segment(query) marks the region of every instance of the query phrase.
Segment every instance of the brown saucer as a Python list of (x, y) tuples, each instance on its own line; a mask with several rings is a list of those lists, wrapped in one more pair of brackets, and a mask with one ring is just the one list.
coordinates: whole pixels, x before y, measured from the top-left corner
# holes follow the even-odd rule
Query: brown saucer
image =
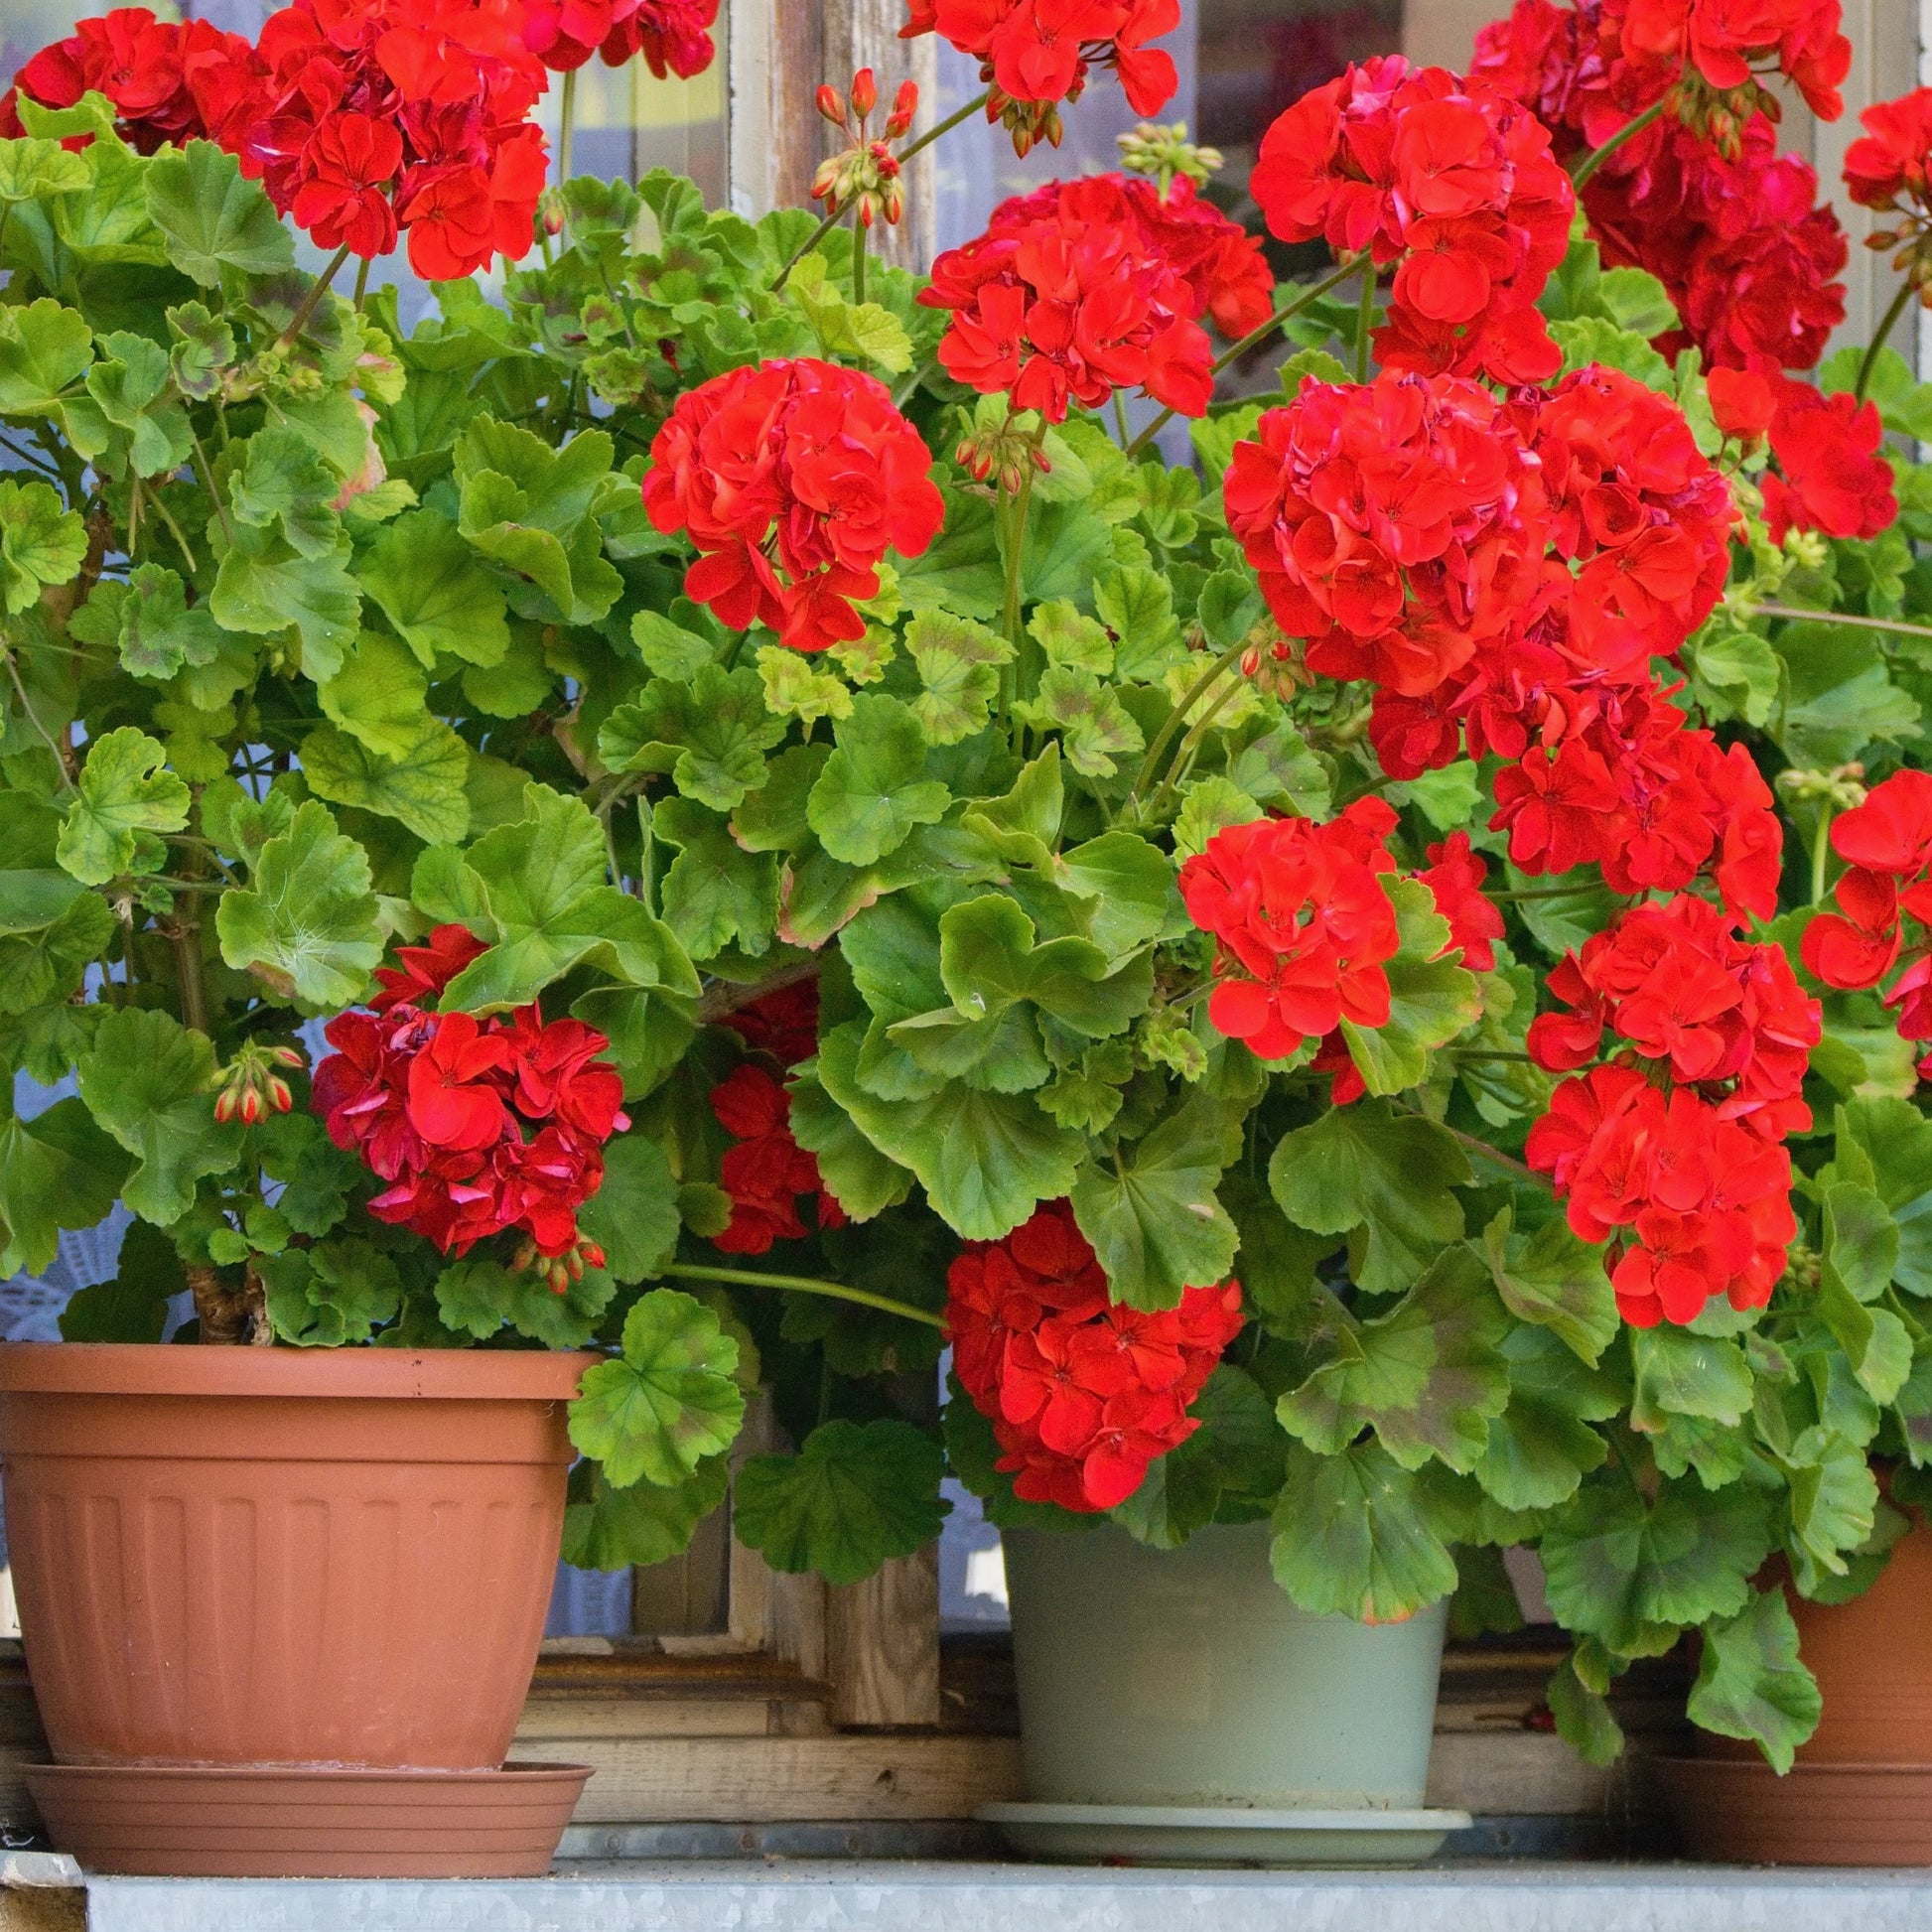
[(1656, 1766), (1686, 1851), (1701, 1859), (1724, 1863), (1851, 1866), (1932, 1865), (1932, 1765), (1799, 1762), (1782, 1778), (1759, 1758), (1702, 1757), (1657, 1759)]
[(143, 1875), (272, 1877), (518, 1877), (543, 1875), (591, 1771), (586, 1765), (511, 1763), (498, 1770), (458, 1772), (216, 1766), (23, 1766), (23, 1776), (55, 1843), (92, 1871)]

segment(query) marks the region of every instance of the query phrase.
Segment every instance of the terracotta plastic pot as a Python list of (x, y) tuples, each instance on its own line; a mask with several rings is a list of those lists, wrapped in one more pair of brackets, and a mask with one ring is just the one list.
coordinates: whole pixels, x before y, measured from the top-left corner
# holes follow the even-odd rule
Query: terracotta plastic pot
[(558, 1555), (570, 1450), (564, 1414), (590, 1356), (531, 1352), (328, 1350), (64, 1343), (0, 1345), (0, 1453), (9, 1544), (29, 1669), (54, 1757), (63, 1764), (258, 1765), (479, 1770), (501, 1766), (532, 1675)]
[(1811, 1602), (1786, 1589), (1804, 1660), (1817, 1680), (1823, 1703), (1821, 1722), (1786, 1778), (1778, 1777), (1751, 1746), (1700, 1735), (1700, 1756), (1666, 1764), (1664, 1782), (1688, 1850), (1705, 1857), (1783, 1863), (1885, 1866), (1932, 1863), (1932, 1646), (1926, 1642), (1932, 1590), (1932, 1532), (1920, 1521), (1894, 1548), (1888, 1563), (1868, 1591), (1842, 1605)]

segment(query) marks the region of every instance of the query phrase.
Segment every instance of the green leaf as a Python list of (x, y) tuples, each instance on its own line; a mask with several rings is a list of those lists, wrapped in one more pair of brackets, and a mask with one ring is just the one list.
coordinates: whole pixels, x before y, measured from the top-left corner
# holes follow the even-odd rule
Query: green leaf
[(172, 1240), (148, 1223), (137, 1221), (128, 1228), (122, 1242), (116, 1277), (106, 1282), (82, 1288), (69, 1302), (59, 1317), (62, 1339), (74, 1342), (156, 1343), (161, 1340), (167, 1323), (170, 1299), (187, 1288), (184, 1270)]
[(630, 635), (652, 676), (687, 684), (704, 666), (715, 661), (715, 648), (707, 638), (679, 625), (658, 611), (644, 610), (632, 616)]
[(405, 758), (423, 740), (428, 680), (410, 648), (396, 639), (364, 630), (335, 676), (318, 683), (318, 697), (327, 716), (381, 760)]
[(1560, 1217), (1527, 1235), (1514, 1229), (1512, 1209), (1504, 1207), (1484, 1230), (1484, 1248), (1498, 1293), (1512, 1313), (1523, 1320), (1549, 1327), (1583, 1361), (1593, 1364), (1621, 1327), (1600, 1247), (1581, 1241)]
[(656, 1289), (641, 1297), (624, 1319), (621, 1356), (588, 1369), (570, 1413), (570, 1439), (582, 1452), (602, 1462), (608, 1482), (621, 1489), (641, 1479), (666, 1486), (682, 1483), (704, 1458), (729, 1449), (744, 1417), (744, 1396), (733, 1377), (738, 1364), (739, 1343), (723, 1330), (716, 1312), (678, 1290)]
[(722, 1505), (730, 1485), (729, 1463), (722, 1455), (702, 1460), (690, 1475), (672, 1486), (638, 1483), (625, 1488), (612, 1488), (595, 1462), (581, 1461), (572, 1472), (569, 1501), (565, 1511), (561, 1558), (579, 1568), (613, 1571), (667, 1562), (684, 1553), (699, 1523)]
[(919, 674), (924, 689), (907, 706), (929, 742), (935, 746), (956, 744), (984, 728), (1000, 687), (1000, 667), (1013, 658), (1013, 646), (995, 631), (966, 620), (935, 611), (915, 615), (905, 633), (905, 647)]
[(1444, 1128), (1417, 1116), (1392, 1114), (1383, 1102), (1365, 1101), (1330, 1111), (1312, 1124), (1284, 1135), (1269, 1163), (1269, 1187), (1288, 1218), (1316, 1234), (1344, 1234), (1362, 1226), (1368, 1238), (1358, 1280), (1371, 1294), (1401, 1290), (1416, 1281), (1440, 1249), (1463, 1237), (1463, 1212), (1450, 1189), (1471, 1184), (1467, 1160)]
[[(185, 464), (193, 444), (186, 412), (169, 394), (172, 370), (168, 352), (148, 337), (130, 332), (112, 332), (98, 337), (96, 345), (104, 357), (87, 372), (86, 389), (102, 419), (127, 435), (126, 458), (139, 476), (165, 475)], [(118, 475), (121, 466), (118, 454), (110, 465)], [(69, 435), (75, 426), (69, 416)]]
[(242, 180), (237, 159), (209, 141), (192, 140), (183, 150), (158, 154), (146, 167), (143, 189), (148, 212), (162, 236), (171, 262), (205, 287), (219, 287), (224, 268), (246, 276), (270, 276), (294, 266), (293, 237), (282, 224), (271, 202), (258, 183)]
[(1015, 712), (1024, 722), (1042, 729), (1058, 728), (1064, 757), (1073, 769), (1089, 777), (1114, 777), (1119, 770), (1118, 759), (1138, 757), (1145, 749), (1145, 739), (1139, 725), (1125, 707), (1117, 691), (1089, 673), (1053, 665), (1040, 675), (1036, 698), (1015, 705)]
[(80, 314), (51, 299), (42, 299), (20, 306), (0, 307), (0, 415), (37, 417), (58, 413), (64, 394), (84, 377), (93, 359), (91, 331)]
[(399, 749), (393, 757), (380, 757), (345, 732), (327, 725), (310, 733), (301, 750), (304, 774), (312, 790), (325, 799), (396, 819), (417, 836), (432, 844), (459, 840), (469, 829), (470, 811), (466, 787), (472, 758), (467, 747), (450, 726), (434, 716), (419, 714), (413, 737), (405, 740), (399, 724), (392, 739)]
[(1156, 1458), (1136, 1493), (1110, 1513), (1113, 1519), (1141, 1541), (1158, 1548), (1176, 1549), (1197, 1529), (1216, 1519), (1224, 1500), (1255, 1516), (1281, 1491), (1289, 1444), (1278, 1425), (1269, 1400), (1251, 1375), (1225, 1363), (1215, 1369), (1187, 1413), (1201, 1426), (1175, 1449)]
[(175, 832), (186, 826), (192, 801), (188, 786), (166, 767), (164, 747), (133, 726), (124, 726), (93, 740), (78, 780), (77, 795), (68, 812), (59, 838), (58, 857), (63, 869), (85, 885), (100, 885), (130, 870), (134, 863), (137, 834)]
[(1036, 943), (1035, 924), (1012, 898), (993, 893), (950, 907), (939, 919), (939, 973), (959, 1017), (979, 1023), (995, 1019), (1018, 1002), (1027, 1002), (1086, 1038), (1105, 1037), (1122, 1033), (1146, 1007), (1153, 981), (1145, 959), (1115, 972), (1105, 951), (1090, 941), (1072, 936)]
[(171, 340), (170, 365), (176, 385), (186, 397), (198, 401), (210, 401), (221, 387), (221, 372), (235, 359), (236, 345), (233, 330), (225, 320), (210, 313), (203, 303), (191, 302), (172, 307), (166, 312)]
[(1780, 689), (1780, 661), (1766, 638), (1750, 630), (1734, 630), (1696, 637), (1685, 645), (1680, 656), (1696, 681), (1717, 695), (1731, 714), (1759, 730), (1769, 722)]
[(688, 955), (695, 960), (711, 960), (733, 941), (748, 955), (759, 957), (769, 949), (775, 930), (778, 908), (778, 868), (773, 855), (747, 853), (733, 840), (723, 820), (684, 800), (670, 799), (659, 805), (653, 816), (653, 836), (680, 849), (659, 885), (660, 913)]
[(502, 661), (510, 644), (504, 592), (499, 581), (483, 565), (446, 517), (427, 509), (408, 512), (383, 528), (358, 569), (361, 585), (426, 669), (432, 669), (440, 653), (484, 668)]
[(341, 1009), (359, 1001), (382, 954), (384, 938), (363, 847), (339, 832), (327, 807), (311, 800), (299, 806), (289, 833), (269, 840), (256, 860), (250, 887), (221, 893), (216, 909), (216, 925), (225, 964), (254, 972), (275, 992), (319, 1009)]
[(1114, 645), (1105, 625), (1084, 615), (1067, 599), (1059, 599), (1036, 606), (1028, 624), (1029, 633), (1040, 647), (1047, 664), (1104, 677), (1113, 671)]
[(1781, 1775), (1790, 1769), (1797, 1748), (1813, 1734), (1823, 1710), (1819, 1687), (1799, 1655), (1799, 1636), (1781, 1588), (1752, 1593), (1748, 1604), (1736, 1614), (1708, 1623), (1703, 1630), (1703, 1650), (1697, 1681), (1689, 1697), (1688, 1716), (1706, 1731), (1757, 1742), (1771, 1766)]
[(1648, 1500), (1619, 1465), (1611, 1464), (1586, 1480), (1558, 1520), (1546, 1530), (1540, 1546), (1550, 1605), (1565, 1629), (1595, 1638), (1618, 1655), (1656, 1655), (1672, 1641), (1678, 1628), (1741, 1611), (1749, 1598), (1749, 1581), (1773, 1545), (1764, 1493), (1740, 1482), (1708, 1493), (1698, 1484), (1668, 1484)]
[(213, 1051), (208, 1038), (158, 1010), (126, 1008), (105, 1013), (96, 1028), (92, 1051), (79, 1067), (79, 1093), (96, 1122), (137, 1160), (122, 1187), (122, 1199), (139, 1216), (164, 1227), (176, 1220), (194, 1203), (195, 1182), (202, 1176), (228, 1170), (236, 1158), (243, 1134), (239, 1124), (217, 1125), (212, 1112)]
[(1614, 1763), (1623, 1749), (1624, 1735), (1603, 1695), (1583, 1684), (1572, 1659), (1567, 1659), (1550, 1680), (1546, 1696), (1560, 1736), (1587, 1763), (1601, 1767)]
[(442, 1270), (434, 1290), (440, 1319), (453, 1331), (487, 1340), (507, 1326), (554, 1349), (581, 1348), (595, 1333), (618, 1285), (606, 1270), (590, 1269), (558, 1295), (535, 1271), (510, 1272), (492, 1257), (475, 1255)]
[(295, 626), (301, 638), (304, 671), (316, 681), (335, 676), (357, 634), (360, 589), (350, 570), (351, 546), (345, 534), (328, 552), (305, 558), (275, 532), (240, 523), (221, 561), (208, 606), (217, 622), (229, 630), (273, 636)]
[(269, 1318), (279, 1339), (299, 1346), (330, 1347), (366, 1342), (378, 1326), (394, 1318), (402, 1304), (402, 1282), (394, 1261), (365, 1240), (345, 1238), (320, 1242), (307, 1249), (291, 1248), (279, 1255), (260, 1258), (256, 1265), (264, 1283)]
[(914, 1176), (879, 1152), (819, 1082), (816, 1058), (793, 1070), (788, 1092), (790, 1124), (796, 1143), (816, 1157), (822, 1181), (851, 1221), (863, 1223), (905, 1198)]
[(483, 889), (498, 941), (445, 989), (444, 1008), (477, 1010), (524, 1004), (554, 980), (586, 961), (626, 984), (695, 999), (699, 990), (696, 976), (674, 936), (640, 901), (606, 883), (606, 855), (599, 823), (582, 801), (532, 782), (524, 787), (525, 817), (485, 833), (470, 850), (466, 867)]
[(1092, 903), (1087, 935), (1116, 963), (1156, 938), (1177, 936), (1188, 929), (1173, 867), (1165, 855), (1137, 834), (1112, 830), (1065, 853), (1055, 868), (1063, 892)]
[(897, 849), (917, 825), (936, 823), (948, 806), (946, 784), (924, 776), (927, 762), (926, 740), (918, 720), (906, 706), (883, 695), (867, 694), (855, 698), (852, 717), (834, 725), (835, 751), (811, 789), (807, 819), (829, 855), (850, 865), (869, 866)]
[(48, 199), (87, 190), (91, 180), (89, 168), (80, 155), (67, 152), (57, 140), (17, 136), (0, 145), (0, 204), (10, 205)]
[(297, 554), (310, 559), (335, 551), (342, 523), (332, 503), (341, 488), (339, 479), (305, 437), (288, 425), (271, 424), (246, 441), (239, 471), (231, 478), (229, 511), (237, 521), (262, 528), (278, 527)]
[(59, 1252), (59, 1230), (93, 1226), (110, 1211), (128, 1171), (128, 1157), (102, 1131), (79, 1098), (63, 1099), (28, 1121), (15, 1114), (10, 1084), (0, 1095), (0, 1271), (38, 1275), (47, 1270)]
[(599, 758), (614, 771), (668, 771), (682, 793), (719, 812), (729, 812), (765, 780), (763, 753), (784, 737), (784, 721), (766, 712), (760, 679), (753, 669), (731, 671), (706, 663), (689, 684), (654, 677), (635, 702), (616, 708), (599, 734)]
[(1281, 1398), (1277, 1412), (1283, 1428), (1320, 1453), (1334, 1454), (1370, 1426), (1387, 1452), (1405, 1468), (1419, 1469), (1432, 1455), (1464, 1474), (1474, 1467), (1487, 1447), (1489, 1420), (1502, 1414), (1509, 1398), (1509, 1374), (1500, 1346), (1509, 1324), (1486, 1271), (1466, 1245), (1445, 1251), (1394, 1309), (1350, 1330), (1337, 1359), (1315, 1370), (1300, 1388)]
[(1753, 1383), (1748, 1362), (1737, 1344), (1669, 1325), (1631, 1331), (1630, 1341), (1633, 1376), (1631, 1426), (1643, 1432), (1660, 1432), (1672, 1415), (1710, 1419), (1725, 1425), (1736, 1425), (1753, 1404)]
[(1432, 1519), (1421, 1478), (1398, 1465), (1379, 1445), (1365, 1441), (1323, 1457), (1298, 1445), (1289, 1451), (1287, 1480), (1275, 1512), (1271, 1559), (1275, 1579), (1301, 1609), (1316, 1615), (1337, 1614), (1368, 1622), (1398, 1621), (1452, 1592), (1458, 1578), (1450, 1551)]
[(950, 1506), (938, 1494), (945, 1459), (937, 1443), (905, 1422), (885, 1419), (862, 1426), (836, 1419), (813, 1430), (796, 1456), (764, 1455), (750, 1458), (739, 1471), (734, 1494), (734, 1534), (749, 1548), (759, 1551), (772, 1568), (788, 1573), (814, 1572), (833, 1585), (855, 1584), (873, 1575), (886, 1561), (913, 1555), (937, 1536)]
[(1597, 293), (1617, 327), (1647, 340), (1674, 331), (1680, 326), (1677, 312), (1665, 287), (1656, 277), (1636, 267), (1615, 267), (1601, 271), (1597, 284)]
[(1912, 732), (1920, 717), (1918, 704), (1888, 679), (1882, 647), (1865, 633), (1820, 622), (1787, 622), (1773, 644), (1786, 673), (1784, 702), (1772, 725), (1773, 736), (1792, 764), (1825, 769), (1857, 759), (1871, 741), (1898, 739)]
[(1173, 587), (1165, 576), (1147, 567), (1115, 565), (1101, 571), (1093, 586), (1094, 614), (1113, 635), (1115, 668), (1122, 679), (1156, 681), (1183, 655), (1180, 627), (1174, 613)]
[(676, 1181), (662, 1145), (643, 1132), (629, 1132), (608, 1143), (604, 1150), (605, 1173), (599, 1189), (578, 1212), (581, 1233), (604, 1248), (608, 1270), (620, 1282), (630, 1285), (656, 1275), (674, 1254), (680, 1228)]
[(1671, 367), (1643, 335), (1619, 327), (1613, 322), (1593, 315), (1577, 320), (1551, 322), (1548, 332), (1564, 352), (1566, 371), (1599, 365), (1622, 370), (1654, 390), (1669, 394), (1673, 387)]
[(1058, 1126), (1026, 1094), (1005, 1095), (951, 1082), (927, 1099), (886, 1102), (869, 1092), (855, 1076), (864, 1027), (839, 1027), (821, 1041), (817, 1072), (825, 1090), (879, 1152), (915, 1175), (926, 1190), (931, 1206), (956, 1232), (969, 1239), (996, 1240), (1028, 1218), (1039, 1201), (1068, 1194), (1085, 1149), (1085, 1138)]
[(1211, 1287), (1228, 1280), (1238, 1243), (1235, 1225), (1215, 1194), (1222, 1173), (1239, 1157), (1242, 1141), (1241, 1120), (1235, 1110), (1203, 1094), (1186, 1102), (1135, 1142), (1121, 1145), (1110, 1162), (1090, 1154), (1070, 1189), (1075, 1218), (1106, 1270), (1112, 1299), (1145, 1311), (1176, 1307), (1187, 1287)]
[(1803, 1445), (1809, 1452), (1802, 1460), (1785, 1460), (1793, 1536), (1812, 1563), (1833, 1576), (1844, 1577), (1850, 1569), (1845, 1553), (1859, 1551), (1872, 1535), (1880, 1499), (1878, 1486), (1863, 1447), (1832, 1434), (1816, 1444), (1808, 1430)]
[(1265, 817), (1263, 809), (1248, 792), (1223, 775), (1215, 774), (1189, 781), (1181, 790), (1182, 805), (1173, 825), (1174, 855), (1177, 861), (1200, 855), (1220, 831)]
[(25, 1014), (50, 1002), (65, 1001), (81, 987), (85, 966), (103, 953), (118, 924), (106, 900), (97, 893), (83, 892), (51, 923), (27, 936), (0, 936), (0, 1014)]
[(1841, 1165), (1848, 1145), (1863, 1152), (1870, 1166), (1872, 1182), (1897, 1231), (1898, 1249), (1892, 1272), (1897, 1285), (1916, 1296), (1932, 1296), (1932, 1124), (1908, 1101), (1889, 1098), (1855, 1098), (1838, 1109), (1837, 1128)]
[(163, 682), (188, 666), (204, 667), (214, 662), (221, 650), (223, 635), (205, 603), (188, 607), (184, 582), (174, 571), (152, 564), (138, 566), (129, 576), (126, 595), (120, 605), (116, 643), (123, 666), (133, 675)]
[(22, 483), (8, 478), (0, 479), (0, 602), (8, 613), (19, 614), (38, 604), (43, 587), (63, 586), (75, 576), (86, 554), (86, 534), (79, 514), (64, 509), (60, 497), (50, 485), (35, 480)]
[(1613, 1418), (1623, 1406), (1623, 1393), (1612, 1375), (1591, 1372), (1548, 1329), (1518, 1326), (1503, 1339), (1502, 1352), (1508, 1363), (1509, 1399), (1503, 1414), (1490, 1420), (1487, 1445), (1473, 1471), (1485, 1494), (1507, 1511), (1541, 1511), (1557, 1507), (1574, 1495), (1583, 1477), (1602, 1465), (1608, 1452), (1604, 1438), (1587, 1424)]
[(1391, 1019), (1381, 1028), (1367, 1028), (1344, 1018), (1340, 1026), (1352, 1059), (1371, 1094), (1394, 1094), (1419, 1083), (1427, 1074), (1430, 1050), (1450, 1040), (1482, 1018), (1482, 991), (1474, 974), (1438, 957), (1449, 944), (1449, 925), (1437, 909), (1433, 892), (1419, 880), (1385, 877), (1381, 883), (1396, 911), (1400, 949), (1385, 967), (1391, 991)]

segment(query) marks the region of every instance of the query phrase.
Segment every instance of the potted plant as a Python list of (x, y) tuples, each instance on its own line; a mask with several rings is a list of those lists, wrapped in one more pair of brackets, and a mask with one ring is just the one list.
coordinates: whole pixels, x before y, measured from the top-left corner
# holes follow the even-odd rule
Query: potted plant
[[(8, 670), (0, 810), (13, 830), (11, 1063), (77, 1093), (7, 1129), (0, 1178), (11, 1268), (123, 1198), (139, 1217), (116, 1281), (75, 1300), (61, 1346), (0, 1351), (0, 1430), (27, 1645), (57, 1758), (37, 1786), (58, 1831), (123, 1868), (338, 1870), (540, 1867), (574, 1791), (499, 1771), (556, 1553), (610, 1568), (671, 1556), (730, 1491), (734, 1533), (775, 1566), (849, 1584), (932, 1539), (947, 1460), (1011, 1529), (1034, 1843), (1169, 1857), (1415, 1856), (1457, 1819), (1419, 1811), (1444, 1621), (1513, 1614), (1498, 1549), (1538, 1542), (1580, 1650), (1552, 1702), (1598, 1748), (1617, 1663), (1702, 1626), (1716, 1681), (1699, 1710), (1773, 1742), (1789, 1616), (1747, 1586), (1781, 1523), (1769, 1478), (1710, 1483), (1741, 1435), (1727, 1335), (1788, 1277), (1809, 1059), (1859, 1085), (1782, 948), (1783, 827), (1751, 732), (1903, 731), (1910, 699), (1851, 647), (1766, 636), (1783, 595), (1829, 605), (1830, 493), (1786, 452), (1771, 537), (1733, 546), (1758, 472), (1753, 393), (1648, 342), (1691, 315), (1644, 269), (1603, 265), (1550, 131), (1503, 80), (1371, 62), (1296, 104), (1271, 131), (1251, 186), (1276, 237), (1332, 244), (1332, 271), (1279, 290), (1180, 130), (1142, 129), (1120, 174), (1043, 188), (919, 277), (870, 258), (924, 135), (909, 85), (880, 123), (872, 73), (818, 97), (847, 142), (819, 173), (824, 214), (707, 212), (688, 182), (543, 184), (529, 103), (588, 48), (461, 9), (423, 61), (293, 8), (250, 45), (117, 14), (23, 69), (1, 155), (0, 417), (21, 469), (0, 480)], [(983, 108), (1030, 145), (1098, 65), (1153, 113), (1173, 85), (1150, 6), (1077, 54), (922, 14), (989, 69)], [(69, 1645), (137, 1564), (162, 1564), (173, 1608), (135, 1644)], [(405, 333), (390, 293), (333, 286), (403, 230), (438, 312)], [(369, 110), (470, 84), (488, 153), (450, 175), (434, 116)], [(349, 1788), (426, 1838), (323, 1843), (316, 1810)], [(750, 1386), (766, 1388), (792, 1449), (727, 1465)], [(1636, 966), (1725, 990), (1720, 1025), (1624, 986)], [(604, 50), (701, 61), (642, 11)], [(1216, 403), (1216, 376), (1291, 348), (1270, 393)], [(434, 1670), (472, 1725), (436, 1733), (408, 1673)], [(357, 1633), (407, 1593), (386, 1689)], [(338, 253), (323, 278), (296, 275), (286, 218)], [(160, 107), (130, 80), (168, 56), (185, 78)], [(182, 1290), (203, 1345), (158, 1345)], [(452, 1813), (498, 1863), (452, 1864)], [(1687, 1144), (1716, 1162), (1644, 1191)], [(1806, 1436), (1782, 1495), (1827, 1465)], [(499, 305), (470, 275), (508, 253)]]

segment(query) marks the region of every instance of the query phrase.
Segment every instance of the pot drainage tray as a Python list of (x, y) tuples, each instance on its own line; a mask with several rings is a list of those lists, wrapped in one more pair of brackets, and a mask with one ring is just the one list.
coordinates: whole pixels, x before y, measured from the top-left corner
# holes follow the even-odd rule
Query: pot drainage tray
[(1031, 1858), (1178, 1864), (1349, 1865), (1415, 1863), (1435, 1856), (1449, 1833), (1471, 1827), (1471, 1815), (1457, 1810), (1340, 1810), (1092, 1805), (1055, 1803), (1006, 1803), (981, 1807), (975, 1817), (998, 1827), (1014, 1851)]
[(146, 1875), (267, 1877), (511, 1877), (543, 1875), (591, 1770), (584, 1765), (511, 1763), (497, 1770), (454, 1771), (288, 1767), (138, 1765), (114, 1766), (25, 1765), (21, 1771), (56, 1845), (93, 1871)]

